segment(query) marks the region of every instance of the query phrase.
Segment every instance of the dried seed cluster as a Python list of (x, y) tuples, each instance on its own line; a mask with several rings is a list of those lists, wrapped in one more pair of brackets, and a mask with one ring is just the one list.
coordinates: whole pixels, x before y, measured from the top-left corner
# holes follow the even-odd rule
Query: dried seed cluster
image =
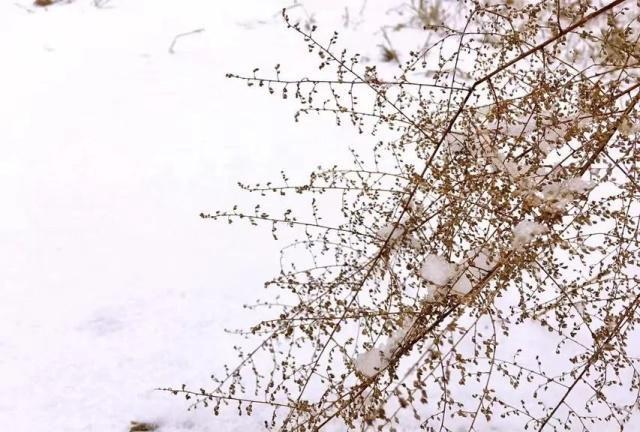
[[(282, 272), (266, 285), (279, 293), (279, 300), (251, 306), (279, 309), (273, 320), (260, 322), (242, 334), (257, 342), (251, 351), (238, 350), (239, 360), (207, 390), (169, 389), (217, 413), (226, 406), (235, 406), (240, 414), (269, 410), (266, 428), (287, 431), (315, 431), (330, 426), (343, 430), (378, 430), (479, 431), (504, 425), (512, 430), (597, 430), (602, 423), (621, 427), (638, 407), (639, 380), (637, 350), (631, 343), (639, 318), (638, 230), (640, 225), (640, 191), (638, 187), (640, 70), (640, 6), (633, 0), (602, 3), (582, 0), (533, 2), (468, 0), (456, 3), (461, 12), (442, 23), (437, 18), (439, 9), (418, 4), (417, 15), (396, 30), (423, 25), (429, 38), (423, 48), (404, 54), (394, 52), (397, 69), (362, 65), (360, 56), (339, 48), (337, 32), (324, 43), (315, 26), (304, 28), (283, 13), (288, 28), (300, 35), (319, 62), (319, 78), (286, 79), (279, 64), (272, 76), (263, 76), (258, 68), (249, 76), (228, 75), (285, 98), (292, 97), (301, 105), (295, 121), (310, 113), (329, 113), (338, 123), (349, 122), (359, 131), (385, 137), (368, 148), (353, 150), (353, 165), (316, 169), (306, 182), (293, 185), (283, 172), (281, 182), (239, 186), (267, 198), (251, 211), (232, 210), (201, 214), (205, 218), (269, 225), (276, 239), (281, 228), (294, 227), (299, 239), (283, 249)], [(280, 202), (270, 195), (285, 196), (292, 209), (310, 201), (308, 210), (265, 211)]]

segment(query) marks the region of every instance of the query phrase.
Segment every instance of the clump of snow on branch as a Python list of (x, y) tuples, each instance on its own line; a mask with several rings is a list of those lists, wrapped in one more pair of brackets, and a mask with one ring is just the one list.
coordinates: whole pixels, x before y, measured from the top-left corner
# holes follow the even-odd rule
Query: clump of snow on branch
[(401, 238), (405, 231), (405, 227), (399, 224), (394, 228), (394, 223), (390, 223), (380, 228), (377, 232), (376, 230), (375, 236), (379, 239), (385, 241), (388, 237), (391, 242), (393, 242)]
[[(595, 187), (594, 183), (579, 178), (559, 179), (553, 179), (560, 174), (560, 170), (541, 167), (531, 174), (529, 165), (519, 167), (513, 162), (497, 160), (499, 162), (494, 162), (493, 166), (505, 172), (517, 182), (517, 188), (516, 194), (524, 197), (525, 201), (530, 205), (540, 207), (548, 213), (560, 214), (578, 197), (586, 194)], [(541, 186), (541, 183), (546, 180), (548, 183)]]
[(576, 196), (584, 194), (594, 187), (593, 183), (577, 178), (573, 178), (566, 180), (552, 183), (547, 185), (542, 188), (542, 198), (550, 209), (557, 212), (562, 211), (571, 203)]
[[(576, 124), (582, 128), (589, 128), (587, 117), (576, 116), (575, 118), (566, 118), (560, 119), (556, 122), (550, 119), (541, 126), (529, 121), (515, 121), (511, 124), (503, 122), (491, 121), (479, 133), (477, 142), (470, 147), (472, 154), (479, 158), (485, 158), (488, 162), (487, 169), (492, 173), (501, 172), (511, 178), (517, 185), (517, 195), (523, 196), (527, 205), (540, 207), (547, 213), (559, 214), (564, 211), (575, 198), (586, 193), (596, 185), (579, 178), (572, 178), (563, 180), (557, 178), (561, 173), (557, 166), (551, 170), (541, 166), (536, 169), (523, 160), (519, 161), (511, 160), (502, 152), (492, 144), (494, 133), (498, 130), (507, 136), (515, 137), (535, 133), (542, 133), (541, 143), (545, 145), (540, 150), (546, 155), (556, 146), (551, 138), (562, 136), (569, 124)], [(625, 119), (620, 126), (621, 134), (628, 136), (638, 131), (638, 125), (632, 125)], [(491, 111), (487, 106), (476, 111), (476, 115), (485, 116)], [(461, 147), (450, 141), (449, 146), (452, 152), (457, 152)]]
[(489, 254), (481, 250), (475, 250), (468, 254), (468, 257), (463, 264), (458, 266), (457, 278), (452, 287), (452, 293), (460, 295), (466, 295), (472, 290), (474, 285), (481, 281), (497, 264), (497, 259), (489, 257)]
[(414, 320), (405, 320), (403, 326), (396, 330), (385, 343), (378, 347), (374, 347), (358, 356), (355, 361), (355, 367), (356, 371), (369, 378), (374, 376), (386, 368), (414, 324)]
[(445, 295), (449, 293), (463, 296), (471, 292), (476, 281), (480, 280), (483, 275), (486, 274), (484, 268), (491, 266), (486, 255), (481, 258), (476, 257), (482, 267), (471, 268), (464, 263), (459, 265), (451, 263), (441, 256), (430, 254), (424, 260), (420, 272), (420, 276), (428, 282), (436, 286), (430, 293), (429, 297), (432, 301), (436, 295)]
[(490, 157), (493, 166), (496, 169), (504, 172), (514, 179), (517, 179), (525, 175), (529, 170), (530, 166), (525, 164), (520, 166), (516, 162), (507, 160), (505, 156), (501, 153), (497, 151), (493, 151)]
[(512, 245), (514, 249), (519, 249), (528, 244), (538, 235), (545, 234), (549, 229), (544, 225), (531, 221), (522, 221), (517, 224), (513, 230), (513, 238)]
[(355, 363), (355, 369), (363, 375), (367, 377), (372, 377), (385, 368), (388, 363), (388, 360), (381, 349), (375, 347), (357, 356)]
[(387, 241), (388, 238), (391, 245), (402, 241), (405, 245), (407, 245), (418, 249), (421, 243), (415, 234), (407, 235), (410, 231), (409, 225), (410, 225), (411, 218), (410, 214), (413, 213), (414, 217), (421, 214), (422, 210), (412, 202), (407, 205), (406, 210), (398, 222), (389, 222), (376, 231), (374, 235), (381, 241)]
[(473, 285), (470, 280), (465, 273), (456, 272), (458, 273), (454, 277), (455, 281), (451, 289), (451, 293), (459, 295), (465, 295), (472, 291)]
[(449, 263), (445, 258), (431, 254), (426, 256), (421, 266), (420, 274), (425, 280), (438, 286), (442, 286), (446, 285), (455, 273), (456, 265)]

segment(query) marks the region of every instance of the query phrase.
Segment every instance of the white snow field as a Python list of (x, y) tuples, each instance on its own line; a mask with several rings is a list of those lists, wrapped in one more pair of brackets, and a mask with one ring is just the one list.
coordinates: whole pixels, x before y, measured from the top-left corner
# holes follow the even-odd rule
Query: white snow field
[[(239, 340), (224, 333), (224, 327), (245, 327), (255, 322), (255, 313), (244, 312), (241, 305), (262, 295), (262, 284), (278, 270), (278, 244), (272, 241), (269, 231), (201, 220), (199, 213), (253, 200), (239, 193), (236, 182), (277, 179), (281, 168), (304, 175), (319, 163), (334, 163), (348, 154), (345, 143), (359, 139), (350, 128), (335, 128), (330, 118), (310, 119), (298, 126), (293, 121), (294, 105), (223, 77), (227, 72), (250, 73), (254, 66), (304, 66), (304, 43), (285, 28), (277, 14), (290, 1), (113, 0), (99, 10), (88, 0), (35, 9), (30, 1), (0, 1), (0, 202), (0, 431), (25, 432), (126, 431), (131, 420), (159, 423), (162, 432), (255, 430), (257, 419), (237, 418), (232, 410), (218, 419), (209, 411), (186, 412), (184, 400), (153, 389), (164, 386), (208, 386), (210, 374), (235, 358), (231, 346)], [(175, 35), (202, 28), (206, 31), (179, 39), (173, 55), (167, 51)], [(332, 9), (337, 18), (344, 10)]]
[[(316, 58), (306, 56), (305, 42), (284, 27), (278, 12), (294, 0), (110, 0), (100, 9), (90, 0), (80, 0), (36, 9), (31, 0), (1, 0), (0, 5), (0, 343), (0, 432), (126, 432), (130, 421), (158, 423), (160, 432), (251, 431), (262, 429), (260, 417), (237, 417), (232, 407), (217, 418), (208, 410), (187, 411), (185, 401), (154, 388), (186, 384), (194, 388), (210, 386), (209, 375), (234, 360), (237, 337), (224, 332), (224, 328), (247, 327), (261, 318), (241, 307), (263, 295), (263, 283), (278, 271), (280, 243), (273, 242), (268, 228), (247, 229), (247, 225), (202, 221), (198, 213), (255, 203), (253, 196), (239, 193), (236, 181), (255, 182), (277, 179), (282, 168), (292, 176), (303, 176), (319, 164), (327, 166), (349, 158), (348, 145), (370, 145), (376, 138), (360, 135), (348, 126), (336, 128), (332, 117), (308, 118), (294, 124), (295, 103), (224, 77), (226, 72), (249, 73), (257, 66), (267, 69), (280, 62), (290, 78), (301, 77), (316, 69)], [(342, 26), (345, 3), (356, 18), (362, 1), (310, 0), (305, 3), (326, 31)], [(544, 330), (532, 326), (513, 338), (546, 350)], [(370, 57), (378, 55), (377, 41), (363, 23), (357, 49)], [(387, 0), (368, 6), (367, 12), (385, 15)], [(205, 30), (178, 39), (172, 54), (168, 50), (176, 34)], [(628, 430), (640, 430), (637, 415)]]

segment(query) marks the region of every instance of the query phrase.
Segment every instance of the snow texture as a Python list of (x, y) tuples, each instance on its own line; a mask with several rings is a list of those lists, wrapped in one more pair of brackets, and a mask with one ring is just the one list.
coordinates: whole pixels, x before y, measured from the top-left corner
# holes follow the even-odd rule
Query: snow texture
[(415, 232), (409, 235), (405, 235), (407, 232), (407, 226), (411, 218), (410, 213), (418, 214), (422, 211), (415, 203), (411, 202), (397, 224), (394, 222), (389, 222), (374, 233), (377, 238), (382, 241), (389, 239), (389, 244), (394, 246), (400, 243), (403, 246), (407, 246), (416, 249), (420, 249), (422, 243)]
[(391, 242), (398, 240), (404, 233), (405, 229), (402, 225), (398, 224), (398, 226), (394, 228), (394, 223), (389, 223), (378, 230), (375, 235), (379, 239), (385, 241), (388, 237)]
[(473, 263), (472, 270), (476, 270), (484, 272), (488, 272), (492, 270), (495, 265), (498, 263), (494, 256), (490, 258), (488, 254), (482, 251), (479, 252), (473, 254)]
[[(345, 142), (360, 146), (370, 145), (370, 137), (356, 135), (350, 128), (332, 128), (330, 118), (311, 120), (295, 128), (290, 106), (224, 76), (226, 72), (248, 73), (257, 65), (284, 64), (292, 77), (306, 75), (313, 61), (300, 61), (301, 41), (286, 30), (279, 13), (290, 0), (249, 0), (242, 2), (139, 0), (112, 0), (103, 8), (95, 8), (93, 0), (64, 1), (47, 8), (33, 7), (33, 0), (0, 1), (0, 47), (6, 58), (0, 76), (0, 116), (7, 120), (0, 129), (0, 195), (4, 203), (0, 223), (0, 431), (23, 432), (125, 432), (130, 421), (157, 423), (159, 432), (251, 431), (264, 429), (259, 407), (253, 417), (239, 417), (233, 408), (215, 417), (210, 410), (187, 411), (188, 401), (154, 389), (185, 384), (193, 388), (211, 386), (210, 375), (238, 359), (232, 347), (239, 339), (224, 332), (225, 327), (241, 328), (272, 314), (256, 316), (242, 309), (242, 304), (261, 295), (260, 287), (280, 269), (266, 257), (277, 256), (281, 246), (243, 228), (203, 221), (197, 215), (212, 208), (231, 208), (233, 204), (253, 207), (255, 197), (239, 195), (235, 181), (268, 179), (281, 169), (301, 179), (320, 163), (339, 164), (352, 159)], [(329, 28), (341, 26), (345, 1), (309, 0), (304, 6)], [(179, 39), (172, 55), (167, 50), (175, 35), (200, 28), (206, 31)], [(253, 258), (247, 272), (247, 244)]]
[(361, 354), (357, 357), (354, 365), (356, 370), (366, 377), (372, 377), (387, 367), (392, 359), (394, 354), (398, 349), (414, 324), (414, 320), (407, 320), (401, 327), (394, 331), (387, 341), (379, 347), (375, 347)]
[(355, 365), (355, 369), (366, 377), (372, 377), (385, 368), (388, 363), (388, 360), (382, 350), (375, 347), (361, 354), (356, 358)]
[(458, 276), (451, 289), (453, 294), (461, 295), (465, 295), (469, 293), (472, 289), (473, 285), (465, 273), (463, 273)]
[(546, 185), (542, 189), (542, 197), (548, 207), (554, 211), (559, 212), (564, 211), (571, 202), (579, 195), (585, 194), (595, 186), (593, 183), (577, 178), (572, 178), (567, 180), (559, 181)]
[[(457, 295), (466, 295), (473, 289), (472, 274), (471, 269), (465, 269), (466, 265), (462, 264), (458, 265), (449, 262), (441, 256), (430, 254), (424, 260), (420, 272), (421, 277), (435, 286), (430, 289), (427, 296), (427, 301), (434, 301), (438, 295), (445, 295), (449, 293)], [(450, 289), (446, 286), (452, 281)]]
[(535, 237), (548, 231), (547, 227), (541, 224), (531, 221), (522, 221), (517, 224), (513, 230), (513, 237), (512, 246), (516, 249), (520, 249), (524, 246), (530, 243)]
[(455, 273), (455, 266), (442, 257), (437, 255), (430, 254), (425, 257), (421, 267), (420, 275), (427, 281), (439, 286), (443, 286), (447, 284)]
[[(0, 116), (7, 120), (0, 129), (0, 196), (5, 204), (0, 215), (0, 432), (125, 432), (131, 420), (159, 424), (158, 432), (263, 431), (259, 406), (252, 416), (238, 417), (234, 408), (215, 416), (208, 410), (187, 411), (185, 401), (153, 389), (165, 386), (208, 386), (210, 373), (222, 371), (222, 364), (235, 362), (237, 338), (224, 332), (224, 328), (239, 328), (271, 315), (258, 316), (240, 306), (260, 294), (260, 287), (280, 269), (266, 257), (277, 256), (280, 245), (244, 229), (202, 222), (196, 215), (211, 208), (230, 208), (233, 204), (254, 205), (253, 197), (243, 198), (235, 187), (237, 180), (267, 179), (284, 167), (290, 175), (304, 177), (319, 164), (340, 164), (353, 160), (344, 143), (369, 147), (372, 138), (349, 129), (327, 127), (331, 118), (310, 119), (301, 127), (293, 127), (291, 107), (224, 78), (225, 72), (245, 72), (282, 61), (291, 77), (308, 76), (314, 61), (301, 60), (301, 41), (285, 30), (279, 13), (291, 0), (248, 0), (240, 2), (153, 0), (110, 0), (104, 8), (95, 8), (93, 0), (75, 0), (44, 8), (33, 7), (33, 0), (0, 1), (0, 44), (5, 60), (0, 78)], [(341, 30), (342, 40), (372, 59), (379, 53), (376, 44), (361, 37), (379, 31), (379, 23), (388, 22), (387, 7), (368, 7), (358, 30)], [(342, 29), (345, 4), (356, 15), (362, 4), (340, 0), (306, 0), (305, 7), (325, 29)], [(516, 329), (513, 341), (532, 340), (542, 351), (553, 351), (546, 332), (532, 325)], [(172, 55), (167, 50), (175, 35), (201, 28), (205, 31), (178, 39)], [(399, 343), (400, 331), (379, 349), (383, 354)], [(252, 262), (247, 272), (247, 245), (251, 245)]]

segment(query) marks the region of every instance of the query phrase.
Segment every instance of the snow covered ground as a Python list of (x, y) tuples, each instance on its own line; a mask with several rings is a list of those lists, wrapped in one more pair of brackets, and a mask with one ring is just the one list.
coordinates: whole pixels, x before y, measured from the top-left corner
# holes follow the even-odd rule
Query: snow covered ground
[[(277, 271), (278, 249), (268, 232), (202, 221), (197, 214), (247, 200), (235, 188), (236, 181), (259, 181), (277, 177), (281, 168), (304, 174), (320, 162), (329, 164), (348, 155), (344, 143), (356, 135), (349, 128), (336, 129), (328, 119), (308, 120), (302, 127), (293, 124), (293, 106), (224, 78), (226, 72), (249, 72), (255, 65), (297, 64), (304, 45), (274, 17), (289, 1), (113, 0), (99, 10), (88, 0), (37, 9), (25, 1), (0, 1), (0, 51), (3, 57), (0, 75), (0, 301), (0, 431), (26, 432), (125, 431), (130, 420), (160, 422), (163, 431), (253, 430), (254, 419), (216, 418), (209, 412), (186, 413), (183, 401), (153, 388), (179, 384), (207, 385), (209, 375), (227, 361), (233, 361), (231, 345), (238, 340), (225, 334), (223, 328), (246, 326), (256, 320), (241, 307), (262, 294), (262, 283)], [(173, 55), (167, 51), (174, 35), (201, 28), (206, 31), (179, 39)], [(328, 10), (339, 18), (343, 8)]]
[[(262, 284), (278, 270), (278, 246), (267, 231), (201, 220), (199, 212), (227, 208), (236, 203), (252, 203), (252, 196), (239, 195), (235, 183), (275, 179), (283, 167), (292, 175), (304, 175), (318, 164), (329, 165), (349, 157), (346, 145), (369, 142), (349, 128), (335, 128), (331, 118), (307, 119), (299, 126), (293, 122), (294, 105), (224, 78), (225, 72), (249, 72), (256, 66), (270, 67), (280, 62), (293, 78), (313, 69), (315, 60), (304, 61), (304, 42), (283, 27), (277, 13), (292, 1), (274, 0), (213, 1), (209, 0), (112, 0), (99, 9), (89, 0), (34, 10), (29, 0), (0, 1), (0, 203), (0, 431), (25, 432), (126, 431), (131, 420), (159, 423), (161, 432), (259, 430), (258, 418), (213, 415), (207, 411), (186, 412), (184, 401), (153, 389), (164, 386), (207, 386), (210, 374), (235, 358), (231, 346), (239, 341), (222, 330), (255, 323), (257, 316), (241, 307), (262, 294)], [(308, 9), (322, 12), (317, 21), (329, 27), (342, 25), (343, 0), (307, 0)], [(172, 54), (167, 51), (175, 35), (203, 28), (202, 32), (179, 39)], [(360, 45), (366, 55), (376, 55), (378, 49), (370, 39)], [(534, 328), (527, 334), (532, 341), (543, 336), (542, 330)], [(354, 18), (361, 3), (348, 4)]]

